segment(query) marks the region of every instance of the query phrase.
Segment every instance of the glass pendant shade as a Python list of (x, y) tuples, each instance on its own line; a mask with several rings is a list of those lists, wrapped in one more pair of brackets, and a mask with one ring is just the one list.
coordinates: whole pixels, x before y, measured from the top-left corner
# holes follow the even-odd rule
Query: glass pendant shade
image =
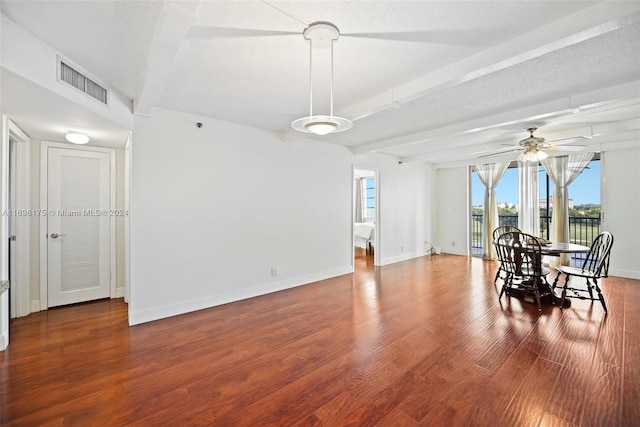
[(332, 132), (337, 128), (337, 124), (335, 122), (327, 121), (310, 121), (305, 124), (304, 127), (311, 132), (320, 135), (325, 135)]
[(319, 135), (325, 135), (331, 133), (343, 131), (351, 128), (352, 124), (349, 120), (334, 116), (311, 116), (298, 119), (292, 123), (292, 127), (297, 130), (304, 132), (313, 133)]

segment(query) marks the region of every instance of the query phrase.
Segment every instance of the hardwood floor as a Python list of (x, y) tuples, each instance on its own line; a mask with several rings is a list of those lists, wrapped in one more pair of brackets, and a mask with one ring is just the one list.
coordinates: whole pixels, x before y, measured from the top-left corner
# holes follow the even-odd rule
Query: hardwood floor
[(121, 300), (102, 301), (41, 312), (11, 322), (11, 346), (1, 354), (0, 424), (10, 426), (58, 425), (141, 426), (173, 425), (234, 426), (290, 425), (465, 426), (635, 426), (640, 425), (640, 281), (612, 277), (602, 281), (610, 312), (606, 318), (600, 304), (577, 300), (569, 310), (546, 306), (540, 314), (535, 305), (504, 297), (500, 304), (493, 280), (497, 263), (451, 255), (434, 255), (378, 268), (366, 268), (367, 258), (358, 257), (358, 272), (286, 291), (128, 328), (127, 307)]

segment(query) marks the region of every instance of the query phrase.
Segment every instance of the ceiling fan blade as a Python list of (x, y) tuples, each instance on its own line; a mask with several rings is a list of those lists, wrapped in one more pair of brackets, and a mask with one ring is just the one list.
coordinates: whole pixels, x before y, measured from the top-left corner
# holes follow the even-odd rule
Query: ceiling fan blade
[(412, 42), (463, 45), (473, 45), (471, 46), (481, 45), (480, 40), (484, 40), (487, 35), (485, 31), (472, 31), (429, 30), (425, 31), (410, 31), (388, 32), (345, 33), (341, 33), (340, 37), (366, 38), (371, 39)]
[(553, 145), (551, 146), (543, 149), (545, 150), (549, 150), (568, 151), (582, 151), (587, 146), (581, 146), (575, 145), (565, 146), (563, 145), (559, 146)]
[(474, 152), (470, 154), (477, 154), (492, 153), (491, 155), (503, 152), (524, 150), (522, 149), (525, 149), (523, 147), (515, 146), (512, 144), (501, 144), (504, 145), (508, 145), (508, 147), (489, 150), (479, 151), (481, 152)]
[(551, 143), (554, 145), (562, 145), (569, 144), (573, 141), (578, 140), (590, 140), (594, 139), (590, 136), (585, 136), (579, 135), (581, 136), (576, 136), (572, 137), (564, 138), (548, 141), (545, 142), (547, 143)]
[(489, 153), (477, 156), (479, 158), (489, 157), (497, 155), (504, 154), (511, 152), (522, 151), (522, 149), (520, 148), (514, 147), (511, 149), (505, 150), (503, 149), (499, 150), (495, 150)]
[(224, 27), (220, 27), (200, 25), (192, 25), (187, 32), (186, 37), (192, 39), (232, 38), (262, 37), (269, 36), (281, 36), (296, 35), (300, 36), (301, 32), (284, 31), (249, 29)]

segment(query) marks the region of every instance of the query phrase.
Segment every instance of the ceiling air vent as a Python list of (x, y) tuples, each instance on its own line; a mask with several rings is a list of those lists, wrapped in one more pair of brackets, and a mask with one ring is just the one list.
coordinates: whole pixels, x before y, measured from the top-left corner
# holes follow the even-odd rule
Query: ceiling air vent
[(64, 61), (59, 59), (59, 80), (68, 84), (79, 90), (103, 104), (108, 106), (108, 89), (99, 84), (89, 77), (73, 68)]

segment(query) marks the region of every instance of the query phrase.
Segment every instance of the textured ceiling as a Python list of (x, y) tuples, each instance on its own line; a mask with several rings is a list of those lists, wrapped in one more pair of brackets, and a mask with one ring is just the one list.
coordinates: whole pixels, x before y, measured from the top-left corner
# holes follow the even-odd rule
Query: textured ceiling
[[(162, 107), (279, 132), (289, 142), (305, 138), (347, 146), (357, 154), (380, 152), (407, 161), (431, 161), (442, 165), (467, 164), (504, 143), (514, 143), (526, 136), (525, 128), (531, 123), (540, 124), (543, 136), (593, 134), (595, 124), (602, 133), (588, 142), (597, 150), (605, 143), (630, 139), (640, 125), (640, 79), (640, 6), (638, 2), (529, 1), (525, 2), (393, 1), (23, 1), (0, 1), (0, 11), (101, 81), (130, 98), (137, 114), (152, 114), (154, 107)], [(290, 122), (309, 113), (309, 47), (301, 35), (306, 25), (315, 21), (331, 21), (342, 32), (334, 47), (334, 96), (336, 113), (355, 121), (349, 132), (312, 138), (291, 129)], [(315, 114), (328, 112), (327, 91), (316, 90)], [(23, 119), (35, 132), (38, 125)], [(498, 158), (518, 155), (510, 152)]]

